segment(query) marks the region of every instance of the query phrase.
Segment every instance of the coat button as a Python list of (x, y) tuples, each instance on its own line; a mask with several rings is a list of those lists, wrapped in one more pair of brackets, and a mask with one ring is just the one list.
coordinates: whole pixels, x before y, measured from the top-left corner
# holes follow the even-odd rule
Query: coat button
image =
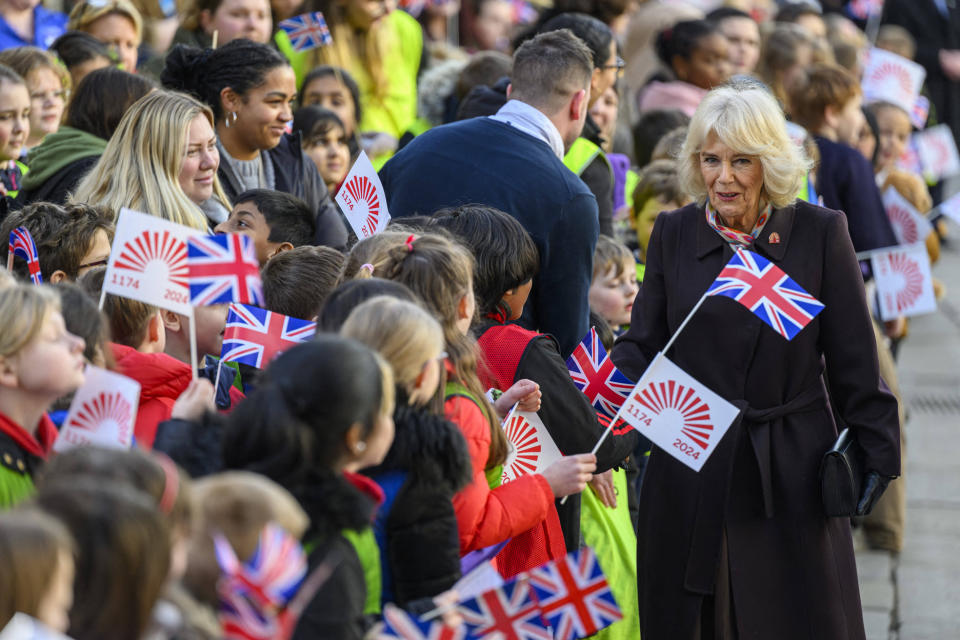
[(9, 466), (13, 464), (13, 462), (12, 458), (9, 453), (5, 453), (3, 457), (4, 463)]
[(16, 461), (17, 467), (21, 472), (25, 472), (25, 465), (23, 461), (19, 459)]

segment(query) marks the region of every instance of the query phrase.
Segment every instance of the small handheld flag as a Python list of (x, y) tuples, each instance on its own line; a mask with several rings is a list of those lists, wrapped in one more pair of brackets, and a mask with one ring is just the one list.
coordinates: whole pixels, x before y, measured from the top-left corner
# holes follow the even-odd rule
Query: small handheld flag
[(555, 560), (531, 571), (529, 578), (544, 619), (553, 629), (553, 637), (558, 640), (572, 640), (589, 636), (617, 621), (623, 617), (594, 552), (588, 546), (569, 553), (566, 557)]
[(596, 329), (592, 326), (588, 333), (566, 361), (573, 382), (587, 397), (596, 410), (610, 418), (616, 415), (619, 408), (633, 388), (634, 383), (618, 370), (599, 339)]
[(391, 218), (387, 208), (386, 194), (376, 171), (365, 152), (361, 152), (345, 178), (343, 184), (335, 196), (335, 200), (359, 239), (364, 239), (383, 231)]
[(89, 365), (85, 368), (85, 383), (76, 393), (71, 403), (69, 411), (54, 446), (54, 451), (59, 453), (78, 446), (89, 445), (126, 449), (132, 445), (141, 387), (138, 382), (120, 374)]
[(470, 638), (504, 638), (528, 640), (553, 640), (553, 634), (543, 618), (537, 601), (526, 577), (520, 577), (487, 591), (476, 597), (460, 603), (457, 609), (464, 620)]
[(218, 584), (220, 603), (219, 617), (225, 639), (264, 640), (290, 637), (295, 623), (291, 611), (287, 608), (307, 574), (307, 559), (304, 551), (298, 542), (277, 524), (269, 522), (263, 529), (256, 550), (248, 562), (240, 562), (228, 541), (220, 534), (214, 535), (214, 550), (223, 575)]
[(322, 12), (313, 12), (303, 14), (281, 21), (277, 26), (288, 35), (293, 51), (303, 51), (332, 44), (333, 40)]
[(528, 474), (541, 472), (563, 456), (537, 413), (521, 411), (515, 408), (502, 423), (509, 448), (502, 470), (501, 482), (506, 483)]
[(21, 226), (11, 231), (9, 236), (8, 257), (8, 270), (12, 270), (14, 256), (19, 256), (26, 260), (31, 280), (35, 284), (40, 284), (43, 282), (38, 253), (35, 243), (29, 231), (26, 227)]
[(898, 241), (902, 245), (907, 245), (924, 242), (927, 236), (933, 231), (933, 227), (929, 220), (918, 212), (915, 207), (897, 191), (892, 185), (883, 195), (883, 204), (887, 215)]
[(234, 302), (244, 304), (263, 305), (262, 283), (253, 241), (247, 236), (240, 234), (223, 234), (210, 236), (197, 236), (189, 238), (187, 246), (187, 262), (191, 305), (200, 306)]
[(621, 410), (620, 417), (639, 431), (667, 453), (695, 471), (699, 472), (739, 413), (738, 409), (681, 369), (660, 352), (647, 369)]
[(422, 621), (392, 604), (388, 603), (383, 608), (383, 627), (376, 637), (380, 640), (393, 640), (397, 639), (410, 640), (467, 640), (468, 637), (463, 627), (455, 629), (449, 627), (441, 620)]
[(886, 321), (902, 316), (913, 316), (936, 311), (937, 305), (933, 287), (933, 282), (928, 254), (923, 243), (907, 247), (895, 247), (887, 251), (875, 252), (871, 255), (871, 262), (876, 284), (881, 318)]
[(133, 299), (192, 317), (193, 310), (188, 283), (189, 270), (187, 264), (187, 242), (190, 237), (197, 235), (197, 230), (147, 214), (123, 208), (120, 212), (103, 287), (103, 295), (112, 294)]
[(738, 249), (707, 291), (706, 296), (726, 296), (739, 302), (786, 339), (791, 341), (825, 306), (801, 287), (773, 263), (753, 252)]
[(316, 332), (316, 322), (294, 318), (255, 307), (241, 304), (230, 304), (223, 340), (221, 359), (225, 362), (235, 361), (259, 368), (263, 368), (278, 355), (285, 350), (310, 339)]

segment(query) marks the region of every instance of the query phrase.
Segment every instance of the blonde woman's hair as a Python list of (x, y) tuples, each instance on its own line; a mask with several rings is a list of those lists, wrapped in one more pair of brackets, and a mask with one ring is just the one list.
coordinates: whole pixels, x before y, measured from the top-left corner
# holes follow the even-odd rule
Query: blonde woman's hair
[(23, 284), (20, 284), (0, 289), (0, 327), (4, 327), (0, 334), (0, 358), (13, 356), (35, 339), (42, 329), (47, 316), (53, 311), (60, 311), (61, 305), (59, 295), (49, 287)]
[[(207, 220), (199, 206), (190, 200), (180, 185), (178, 178), (185, 157), (190, 123), (201, 114), (214, 126), (213, 114), (209, 107), (181, 92), (155, 91), (138, 100), (128, 109), (96, 165), (81, 181), (71, 196), (71, 201), (106, 206), (118, 213), (124, 206), (200, 230), (208, 230)], [(213, 195), (229, 209), (230, 204), (215, 174)]]
[(377, 351), (392, 367), (396, 385), (407, 392), (411, 391), (425, 364), (444, 349), (444, 335), (441, 326), (433, 317), (418, 305), (389, 296), (376, 296), (358, 305), (346, 319), (340, 331), (341, 335), (354, 339)]
[(762, 166), (763, 176), (762, 196), (777, 209), (793, 203), (813, 162), (793, 143), (787, 133), (785, 117), (775, 98), (766, 88), (755, 81), (731, 82), (710, 91), (699, 105), (689, 126), (688, 134), (678, 159), (678, 178), (681, 188), (701, 205), (707, 200), (707, 189), (700, 170), (700, 151), (709, 133), (715, 132), (720, 141), (736, 153), (757, 157)]
[(110, 15), (121, 15), (130, 19), (134, 26), (135, 33), (138, 41), (143, 39), (143, 20), (140, 12), (129, 0), (109, 0), (94, 2), (87, 0), (81, 0), (71, 9), (67, 26), (67, 30), (86, 32), (90, 24), (103, 17)]

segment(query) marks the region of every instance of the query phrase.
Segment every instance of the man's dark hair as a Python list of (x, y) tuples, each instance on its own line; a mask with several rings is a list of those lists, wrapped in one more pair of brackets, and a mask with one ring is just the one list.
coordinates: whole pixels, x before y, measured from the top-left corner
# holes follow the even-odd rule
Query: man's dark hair
[(327, 297), (337, 286), (345, 257), (338, 251), (329, 247), (302, 246), (289, 251), (280, 252), (267, 261), (262, 270), (263, 289), (266, 309), (292, 317), (309, 320), (317, 316)]
[(311, 244), (315, 234), (315, 215), (308, 205), (298, 198), (290, 194), (268, 189), (252, 189), (241, 193), (234, 201), (235, 205), (252, 202), (263, 216), (270, 229), (268, 240), (272, 242), (289, 242), (295, 247)]
[(540, 259), (537, 248), (529, 234), (516, 219), (500, 210), (482, 205), (464, 205), (456, 207), (443, 209), (434, 214), (433, 224), (447, 231), (474, 254), (474, 290), (479, 314), (483, 316), (496, 311), (505, 293), (531, 280), (538, 271)]
[(563, 13), (551, 19), (544, 24), (540, 32), (545, 33), (562, 29), (568, 29), (588, 46), (592, 53), (594, 68), (603, 68), (610, 56), (610, 46), (614, 38), (613, 32), (608, 26), (596, 18), (582, 13)]
[(513, 62), (511, 57), (498, 51), (480, 51), (473, 55), (468, 63), (459, 74), (455, 92), (458, 100), (462, 100), (475, 87), (479, 85), (490, 87), (502, 78), (511, 74)]
[(523, 44), (515, 53), (512, 80), (512, 97), (550, 112), (558, 112), (575, 93), (588, 87), (594, 70), (593, 56), (589, 48), (567, 28), (539, 35)]

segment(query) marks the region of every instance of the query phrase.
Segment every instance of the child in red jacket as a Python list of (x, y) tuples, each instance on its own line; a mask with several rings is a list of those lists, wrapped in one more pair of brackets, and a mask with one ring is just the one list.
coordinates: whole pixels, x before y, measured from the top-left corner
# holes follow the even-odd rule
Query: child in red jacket
[(564, 555), (566, 550), (553, 499), (581, 492), (595, 469), (595, 456), (588, 454), (564, 457), (539, 474), (530, 474), (505, 485), (499, 485), (499, 473), (491, 487), (486, 472), (503, 464), (507, 453), (507, 442), (494, 410), (486, 399), (477, 373), (478, 357), (477, 345), (468, 333), (475, 309), (473, 289), (473, 259), (465, 248), (441, 236), (427, 234), (415, 237), (411, 235), (401, 244), (387, 248), (370, 263), (376, 276), (389, 278), (405, 284), (418, 295), (443, 328), (447, 354), (446, 369), (448, 380), (445, 408), (447, 418), (459, 426), (467, 442), (473, 469), (473, 481), (453, 498), (460, 534), (461, 554), (500, 543), (534, 529), (538, 532), (526, 538), (526, 548), (507, 559), (498, 557), (498, 570), (509, 576)]

